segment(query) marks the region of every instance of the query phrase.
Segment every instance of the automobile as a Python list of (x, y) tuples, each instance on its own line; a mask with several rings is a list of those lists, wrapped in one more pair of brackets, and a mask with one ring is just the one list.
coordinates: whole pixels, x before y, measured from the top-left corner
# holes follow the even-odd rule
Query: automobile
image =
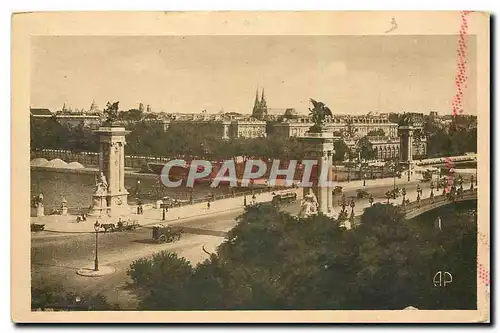
[(31, 226), (31, 230), (32, 232), (43, 231), (45, 226), (44, 224), (40, 224), (32, 223)]
[(168, 243), (173, 242), (180, 239), (182, 234), (182, 229), (178, 228), (174, 228), (170, 226), (158, 225), (153, 227), (152, 232), (152, 239), (157, 243)]
[(334, 195), (342, 193), (342, 191), (343, 187), (341, 186), (335, 186), (333, 190), (332, 189), (332, 194)]
[(365, 190), (361, 189), (358, 189), (356, 190), (357, 194), (357, 199), (364, 199), (369, 197), (369, 193)]

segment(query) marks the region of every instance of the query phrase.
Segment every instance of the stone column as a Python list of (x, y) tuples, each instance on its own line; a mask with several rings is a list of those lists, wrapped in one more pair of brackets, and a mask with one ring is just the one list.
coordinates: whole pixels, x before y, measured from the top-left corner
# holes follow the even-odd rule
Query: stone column
[(127, 203), (128, 192), (125, 187), (124, 155), (125, 136), (128, 132), (123, 127), (107, 126), (99, 128), (96, 132), (99, 136), (101, 149), (100, 156), (100, 170), (106, 178), (108, 186), (105, 192), (94, 193), (93, 198), (93, 204), (90, 215), (99, 215), (108, 214), (112, 215), (129, 214), (129, 209)]
[(404, 166), (407, 172), (408, 180), (412, 178), (414, 173), (413, 166), (413, 135), (414, 127), (410, 125), (404, 125), (398, 127), (398, 132), (400, 139), (400, 164)]
[[(326, 176), (326, 181), (331, 181), (332, 179), (331, 169), (332, 165), (332, 158), (334, 150), (333, 143), (333, 133), (325, 130), (318, 133), (307, 132), (305, 136), (298, 138), (303, 142), (306, 153), (305, 159), (316, 159), (318, 162), (317, 167), (313, 169), (312, 180), (312, 190), (318, 201), (319, 206), (318, 211), (325, 215), (329, 215), (333, 213), (332, 187), (327, 184), (321, 184), (321, 179), (323, 172)], [(304, 196), (308, 193), (309, 189), (304, 187)]]

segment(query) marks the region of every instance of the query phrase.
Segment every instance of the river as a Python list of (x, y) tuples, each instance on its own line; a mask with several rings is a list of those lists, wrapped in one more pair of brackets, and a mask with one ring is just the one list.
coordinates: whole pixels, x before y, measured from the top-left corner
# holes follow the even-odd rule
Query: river
[[(44, 203), (47, 213), (54, 209), (59, 208), (63, 197), (67, 200), (67, 204), (69, 208), (86, 208), (90, 206), (93, 193), (95, 189), (95, 175), (83, 173), (69, 173), (53, 171), (49, 171), (31, 170), (31, 197), (42, 193), (44, 197)], [(135, 204), (139, 198), (143, 203), (152, 202), (164, 196), (169, 196), (176, 199), (188, 200), (190, 196), (190, 191), (186, 187), (170, 188), (160, 185), (157, 179), (149, 178), (142, 178), (138, 185), (136, 176), (126, 175), (125, 180), (125, 186), (129, 192), (129, 204)], [(230, 194), (232, 189), (228, 187), (212, 188), (207, 184), (195, 184), (193, 192), (193, 198), (207, 198), (210, 193), (217, 195)]]

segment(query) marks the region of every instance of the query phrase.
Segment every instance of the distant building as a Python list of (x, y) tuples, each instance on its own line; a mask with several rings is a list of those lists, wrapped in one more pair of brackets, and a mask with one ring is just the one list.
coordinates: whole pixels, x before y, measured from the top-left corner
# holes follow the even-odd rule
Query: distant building
[[(397, 137), (397, 129), (398, 125), (389, 121), (387, 118), (378, 116), (333, 116), (335, 117), (326, 120), (326, 127), (338, 136), (347, 133), (351, 136), (360, 137), (366, 136), (369, 132), (377, 130), (382, 130), (387, 137)], [(312, 119), (308, 116), (298, 117), (284, 118), (283, 121), (273, 124), (273, 135), (280, 137), (297, 137), (305, 135), (305, 134), (313, 124)]]
[(266, 137), (266, 122), (249, 117), (245, 118), (234, 119), (223, 117), (218, 117), (214, 116), (208, 117), (201, 117), (196, 115), (192, 115), (191, 118), (177, 118), (155, 121), (161, 123), (165, 132), (174, 126), (195, 126), (208, 133), (210, 133), (222, 139), (247, 138)]
[(263, 88), (260, 102), (259, 99), (258, 89), (257, 89), (252, 113), (252, 117), (253, 117), (259, 120), (264, 120), (267, 116), (268, 114), (267, 103), (265, 99), (264, 90)]
[(266, 137), (266, 123), (267, 122), (252, 118), (244, 119), (235, 120), (231, 121), (229, 133), (229, 138), (251, 138)]
[[(349, 148), (354, 149), (356, 140), (357, 139), (367, 136), (376, 154), (377, 159), (382, 160), (397, 158), (399, 155), (399, 149), (398, 124), (390, 122), (386, 116), (375, 116), (371, 115), (355, 116), (348, 115), (344, 116), (339, 115), (327, 120), (326, 126), (334, 135), (338, 139), (344, 137)], [(269, 136), (279, 138), (300, 137), (305, 135), (313, 123), (309, 116), (284, 119), (280, 122), (272, 124)], [(425, 156), (427, 152), (426, 139), (422, 138), (419, 140), (414, 140), (413, 148), (414, 157)], [(376, 131), (385, 134), (375, 136), (367, 135)]]
[(94, 129), (97, 129), (101, 124), (103, 119), (102, 119), (101, 115), (94, 114), (80, 113), (76, 113), (56, 113), (56, 120), (61, 124), (66, 125), (70, 127), (76, 127), (80, 126), (87, 127)]
[(35, 118), (50, 118), (54, 116), (54, 115), (49, 109), (43, 108), (30, 108), (30, 117)]

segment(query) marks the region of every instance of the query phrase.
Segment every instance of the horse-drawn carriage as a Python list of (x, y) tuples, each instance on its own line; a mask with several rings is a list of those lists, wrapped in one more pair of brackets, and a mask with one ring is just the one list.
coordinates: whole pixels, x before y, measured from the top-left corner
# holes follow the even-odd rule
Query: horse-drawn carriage
[(116, 231), (133, 231), (140, 227), (140, 225), (137, 220), (135, 220), (131, 222), (128, 221), (124, 223), (121, 221), (118, 222), (116, 227)]
[(137, 220), (132, 221), (132, 222), (128, 221), (124, 223), (120, 220), (116, 225), (113, 223), (101, 223), (100, 226), (104, 231), (105, 232), (114, 232), (119, 231), (117, 232), (124, 231), (133, 231), (140, 227), (140, 225)]
[(153, 227), (152, 234), (152, 238), (155, 242), (160, 243), (168, 243), (180, 240), (182, 233), (182, 229), (178, 228), (174, 228), (170, 226), (158, 225)]

